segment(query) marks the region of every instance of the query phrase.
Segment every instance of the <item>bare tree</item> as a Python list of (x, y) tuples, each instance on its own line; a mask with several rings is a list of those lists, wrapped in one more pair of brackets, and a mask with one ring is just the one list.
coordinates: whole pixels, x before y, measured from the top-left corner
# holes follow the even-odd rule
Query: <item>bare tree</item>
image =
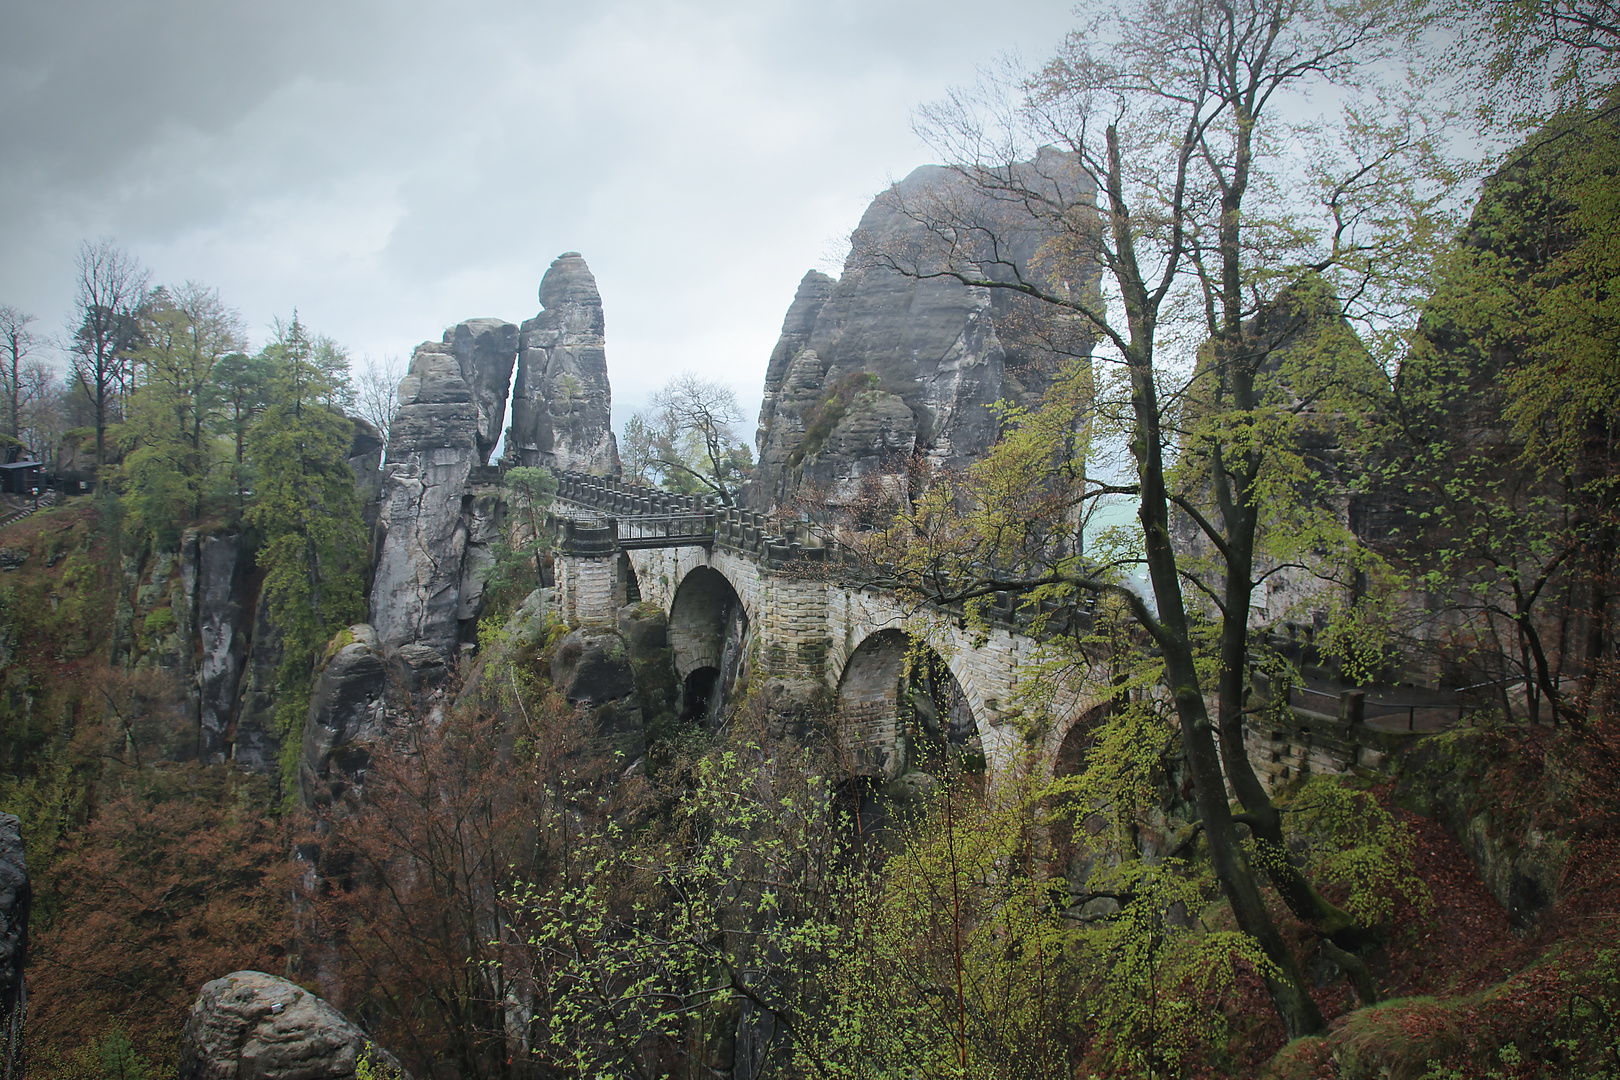
[(386, 356), (379, 360), (368, 357), (363, 358), (356, 381), (356, 405), (361, 417), (378, 429), (386, 448), (388, 442), (391, 423), (397, 408), (398, 387), (406, 372), (406, 364), (397, 356)]
[(83, 241), (76, 260), (77, 275), (74, 322), (68, 329), (69, 339), (67, 349), (79, 389), (86, 398), (94, 416), (98, 486), (106, 457), (106, 428), (131, 380), (131, 353), (140, 341), (139, 310), (146, 296), (149, 275), (136, 259), (119, 248), (108, 238), (93, 243)]
[(4, 364), (4, 370), (0, 372), (0, 384), (4, 388), (9, 408), (7, 415), (7, 433), (14, 438), (19, 436), (19, 415), (23, 361), (38, 343), (38, 339), (27, 329), (36, 318), (8, 305), (0, 305), (0, 364)]
[(751, 453), (735, 427), (744, 419), (734, 392), (725, 385), (686, 371), (654, 394), (650, 407), (633, 417), (629, 428), (636, 464), (642, 475), (659, 479), (667, 490), (711, 494), (727, 506), (734, 505), (738, 490), (752, 467)]
[(66, 391), (60, 381), (58, 372), (43, 360), (35, 359), (24, 364), (19, 373), (19, 416), (18, 437), (40, 461), (51, 459), (67, 426), (65, 405)]

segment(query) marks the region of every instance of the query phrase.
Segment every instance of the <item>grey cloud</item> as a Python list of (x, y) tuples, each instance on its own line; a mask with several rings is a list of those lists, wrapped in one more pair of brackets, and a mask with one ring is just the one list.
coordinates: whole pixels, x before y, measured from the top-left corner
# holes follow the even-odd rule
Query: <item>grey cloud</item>
[(604, 290), (615, 390), (628, 402), (683, 366), (708, 366), (752, 398), (783, 311), (803, 270), (818, 263), (829, 238), (850, 229), (876, 188), (920, 163), (925, 150), (908, 135), (908, 110), (1011, 47), (1038, 55), (1055, 45), (1068, 23), (1059, 5), (999, 9), (967, 0), (828, 0), (815, 4), (755, 0), (454, 3), (370, 0), (0, 0), (0, 297), (57, 324), (67, 313), (72, 252), (80, 238), (112, 234), (167, 280), (209, 280), (259, 328), (293, 306), (359, 353), (399, 353), (468, 315), (532, 316), (540, 274), (560, 250), (583, 250)]

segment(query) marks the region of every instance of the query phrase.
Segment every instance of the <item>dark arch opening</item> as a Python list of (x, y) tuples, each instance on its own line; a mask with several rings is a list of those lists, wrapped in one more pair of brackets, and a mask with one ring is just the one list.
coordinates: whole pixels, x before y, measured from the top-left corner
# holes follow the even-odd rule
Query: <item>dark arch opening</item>
[(627, 552), (621, 551), (618, 556), (617, 562), (618, 572), (618, 582), (622, 584), (624, 593), (621, 606), (641, 603), (642, 596), (634, 566)]
[[(1089, 847), (1081, 841), (1081, 829), (1095, 836), (1109, 826), (1108, 817), (1095, 808), (1083, 806), (1072, 793), (1054, 798), (1051, 828), (1053, 883), (1059, 889), (1066, 880), (1068, 896), (1053, 897), (1060, 906), (1072, 908), (1078, 917), (1086, 917), (1086, 906), (1098, 899), (1087, 891), (1087, 884), (1093, 869), (1094, 858)], [(1088, 711), (1073, 723), (1060, 744), (1053, 763), (1054, 777), (1077, 776), (1085, 772), (1100, 729), (1113, 711), (1114, 702), (1106, 702)], [(1102, 907), (1109, 907), (1104, 897)]]
[(705, 666), (692, 670), (684, 681), (682, 723), (703, 722), (709, 715), (721, 673), (719, 667)]
[(950, 767), (971, 777), (982, 776), (986, 763), (967, 696), (944, 659), (931, 647), (901, 630), (883, 630), (866, 638), (846, 662), (837, 694), (839, 745), (851, 775), (881, 777), (893, 780), (908, 773), (935, 774)]
[(684, 687), (698, 670), (708, 667), (716, 672), (705, 692), (706, 708), (691, 720), (715, 727), (722, 719), (731, 690), (742, 673), (747, 649), (749, 622), (742, 600), (725, 576), (712, 568), (697, 566), (682, 581), (670, 606), (669, 639), (675, 670)]

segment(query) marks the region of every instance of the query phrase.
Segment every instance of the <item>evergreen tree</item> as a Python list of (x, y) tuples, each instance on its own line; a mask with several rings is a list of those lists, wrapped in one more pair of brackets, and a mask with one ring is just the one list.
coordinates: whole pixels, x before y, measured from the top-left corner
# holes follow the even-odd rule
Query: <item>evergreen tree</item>
[(232, 440), (234, 455), (231, 469), (233, 486), (236, 493), (238, 514), (243, 511), (252, 476), (251, 463), (246, 455), (247, 437), (252, 426), (267, 406), (272, 365), (265, 355), (249, 355), (243, 352), (233, 352), (223, 357), (214, 365), (208, 390), (218, 431)]
[(247, 511), (247, 520), (264, 534), (257, 559), (265, 574), (262, 599), (283, 636), (283, 660), (279, 675), (277, 716), (282, 735), (284, 772), (297, 755), (317, 656), (334, 632), (363, 616), (364, 529), (354, 477), (345, 460), (352, 441), (352, 425), (341, 409), (349, 400), (347, 359), (342, 349), (325, 337), (313, 338), (295, 316), (290, 323), (277, 322), (274, 339), (260, 355), (269, 367), (270, 403), (248, 434), (248, 447), (257, 471), (257, 500)]

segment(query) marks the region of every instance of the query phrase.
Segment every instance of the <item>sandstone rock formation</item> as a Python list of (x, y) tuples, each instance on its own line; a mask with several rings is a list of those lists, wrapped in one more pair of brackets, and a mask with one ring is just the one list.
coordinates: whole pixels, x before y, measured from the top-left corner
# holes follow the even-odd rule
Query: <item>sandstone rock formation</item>
[(497, 438), (505, 404), (505, 389), (516, 357), (517, 329), (511, 324), (482, 318), (446, 330), (443, 341), (419, 345), (399, 389), (399, 410), (392, 424), (379, 521), (380, 538), (371, 592), (371, 622), (385, 645), (423, 644), (452, 659), (459, 643), (469, 637), (481, 607), (482, 577), (488, 565), (487, 545), (493, 540), (498, 510), (498, 479), (484, 467)]
[(367, 1058), (374, 1076), (405, 1076), (394, 1056), (372, 1043), (366, 1035), (329, 1004), (284, 979), (257, 971), (240, 971), (205, 984), (191, 1010), (182, 1039), (179, 1080), (345, 1080), (355, 1077), (359, 1061)]
[(554, 261), (539, 286), (542, 312), (522, 325), (522, 350), (512, 391), (512, 423), (507, 435), (506, 457), (515, 464), (588, 472), (599, 475), (619, 475), (620, 464), (610, 416), (611, 394), (605, 358), (602, 302), (593, 276), (578, 252), (567, 252)]
[(235, 726), (231, 741), (231, 753), (240, 767), (259, 773), (270, 773), (276, 769), (280, 750), (280, 740), (275, 718), (277, 676), (282, 656), (282, 635), (269, 619), (267, 606), (256, 599), (250, 624), (239, 628), (251, 635), (239, 678), (235, 710)]
[(20, 819), (14, 815), (0, 813), (0, 1047), (19, 1047), (27, 997), (24, 980), (31, 889), (26, 867), (25, 848), (20, 832)]
[(351, 640), (340, 646), (322, 670), (311, 695), (311, 704), (305, 728), (299, 779), (304, 805), (313, 806), (340, 800), (349, 786), (361, 780), (370, 757), (369, 747), (384, 737), (387, 725), (387, 700), (389, 667), (376, 631), (368, 625), (356, 624), (344, 635)]
[[(197, 671), (198, 703), (199, 758), (206, 763), (222, 762), (229, 753), (230, 730), (237, 703), (237, 692), (247, 648), (250, 627), (245, 624), (240, 596), (244, 567), (242, 536), (235, 532), (195, 538), (197, 634), (201, 645)], [(188, 537), (185, 547), (189, 551), (192, 540)]]
[[(856, 232), (854, 248), (838, 281), (812, 270), (801, 282), (768, 365), (757, 438), (760, 459), (743, 499), (748, 508), (764, 511), (787, 502), (801, 483), (812, 482), (836, 502), (850, 496), (863, 476), (899, 470), (902, 459), (921, 454), (940, 466), (959, 467), (980, 457), (1000, 433), (992, 405), (1002, 398), (1029, 404), (1045, 389), (1060, 362), (1034, 330), (1028, 306), (1006, 291), (966, 287), (948, 278), (918, 280), (881, 267), (870, 256), (874, 250), (912, 250), (927, 242), (912, 214), (931, 199), (950, 199), (954, 212), (985, 219), (1003, 242), (1000, 255), (1028, 275), (1048, 234), (1032, 221), (1009, 220), (1005, 204), (978, 198), (952, 170), (927, 165), (914, 171), (869, 206)], [(1086, 190), (1064, 155), (1044, 150), (1037, 161), (1022, 167), (1076, 191)], [(1003, 280), (1011, 270), (985, 264), (986, 274)]]
[(354, 473), (362, 507), (362, 516), (368, 527), (375, 526), (382, 481), (381, 464), (385, 448), (381, 432), (371, 423), (359, 417), (350, 417), (354, 430), (352, 443), (346, 462)]

